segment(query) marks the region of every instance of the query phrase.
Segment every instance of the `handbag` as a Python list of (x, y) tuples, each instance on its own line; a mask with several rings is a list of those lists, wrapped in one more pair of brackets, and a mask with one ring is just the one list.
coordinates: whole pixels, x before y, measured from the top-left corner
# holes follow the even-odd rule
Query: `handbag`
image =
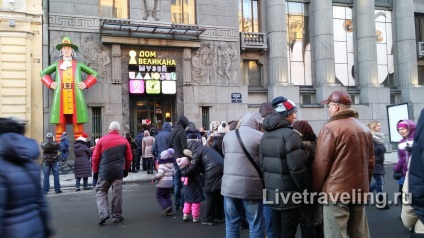
[(262, 184), (265, 189), (265, 185), (262, 173), (258, 165), (257, 164), (248, 152), (243, 143), (240, 136), (238, 129), (235, 130), (235, 131), (239, 142), (246, 156), (254, 167), (258, 173), (262, 183)]

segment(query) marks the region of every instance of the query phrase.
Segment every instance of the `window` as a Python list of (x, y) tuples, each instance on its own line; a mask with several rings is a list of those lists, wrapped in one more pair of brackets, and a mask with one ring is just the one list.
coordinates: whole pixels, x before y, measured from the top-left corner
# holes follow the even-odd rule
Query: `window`
[(100, 17), (113, 18), (127, 19), (129, 18), (128, 13), (128, 0), (100, 0)]
[(195, 15), (195, 7), (196, 3), (195, 0), (171, 0), (171, 13), (172, 23), (196, 24)]
[(415, 30), (416, 40), (419, 42), (423, 42), (424, 40), (424, 14), (415, 14)]
[(239, 31), (242, 32), (259, 32), (259, 1), (257, 0), (239, 0)]
[(202, 127), (206, 129), (207, 130), (208, 130), (210, 122), (209, 113), (210, 107), (201, 107), (202, 123)]
[(309, 29), (308, 25), (309, 21), (309, 17), (308, 4), (292, 2), (287, 2), (286, 8), (287, 48), (287, 54), (289, 58), (289, 81), (295, 85), (312, 85), (311, 52), (309, 40)]
[(96, 138), (100, 138), (102, 135), (102, 122), (101, 107), (93, 107), (92, 110), (92, 140), (90, 141), (94, 142)]
[(418, 85), (424, 85), (424, 65), (418, 65)]
[(244, 75), (245, 81), (250, 88), (255, 88), (262, 87), (261, 78), (261, 67), (258, 63), (257, 61), (251, 60), (245, 60), (244, 62), (243, 60), (243, 65)]

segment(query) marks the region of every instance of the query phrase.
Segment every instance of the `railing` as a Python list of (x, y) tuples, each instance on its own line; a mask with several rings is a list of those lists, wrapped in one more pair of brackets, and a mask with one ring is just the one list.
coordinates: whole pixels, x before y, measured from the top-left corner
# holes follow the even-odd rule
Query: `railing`
[(241, 48), (242, 50), (251, 49), (258, 49), (266, 51), (268, 48), (267, 44), (266, 33), (248, 32), (240, 32), (240, 36)]

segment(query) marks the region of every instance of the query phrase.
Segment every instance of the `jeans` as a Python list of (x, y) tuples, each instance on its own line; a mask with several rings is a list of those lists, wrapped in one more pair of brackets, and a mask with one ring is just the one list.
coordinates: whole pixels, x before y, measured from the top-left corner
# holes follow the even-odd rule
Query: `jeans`
[(69, 150), (63, 151), (65, 150), (61, 150), (60, 156), (62, 161), (66, 161), (68, 157), (69, 153)]
[(249, 224), (250, 234), (250, 238), (263, 238), (264, 236), (263, 208), (262, 200), (254, 200), (240, 199), (228, 197), (224, 196), (224, 206), (226, 225), (226, 238), (236, 238), (240, 237), (240, 223), (242, 216), (243, 207), (244, 207), (247, 220)]
[(173, 180), (174, 186), (175, 204), (177, 210), (179, 207), (183, 207), (184, 203), (184, 198), (182, 190), (183, 184), (182, 186), (181, 177), (181, 172), (177, 164), (175, 162), (174, 166), (175, 170), (176, 171)]
[(43, 166), (43, 172), (44, 176), (43, 185), (43, 194), (45, 195), (49, 192), (50, 186), (49, 178), (50, 174), (51, 170), (52, 171), (54, 180), (54, 186), (55, 192), (60, 192), (61, 190), (59, 176), (59, 163), (57, 162), (53, 163), (44, 163)]
[(263, 208), (263, 213), (265, 224), (266, 237), (271, 238), (273, 233), (272, 218), (272, 209), (269, 205), (265, 205), (264, 203)]
[[(83, 177), (83, 187), (85, 190), (88, 186), (88, 177)], [(80, 189), (80, 185), (81, 177), (77, 178), (76, 179), (76, 189)]]
[(378, 175), (373, 175), (374, 180), (370, 186), (370, 191), (376, 190), (377, 194), (378, 193), (383, 191), (384, 177), (384, 175), (382, 175), (376, 174)]

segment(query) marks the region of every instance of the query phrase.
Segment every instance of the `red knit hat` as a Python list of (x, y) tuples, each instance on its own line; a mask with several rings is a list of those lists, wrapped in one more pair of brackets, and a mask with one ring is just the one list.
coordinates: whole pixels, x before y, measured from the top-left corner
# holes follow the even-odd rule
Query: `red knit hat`
[(88, 135), (86, 133), (82, 133), (82, 137), (87, 138), (88, 138)]

